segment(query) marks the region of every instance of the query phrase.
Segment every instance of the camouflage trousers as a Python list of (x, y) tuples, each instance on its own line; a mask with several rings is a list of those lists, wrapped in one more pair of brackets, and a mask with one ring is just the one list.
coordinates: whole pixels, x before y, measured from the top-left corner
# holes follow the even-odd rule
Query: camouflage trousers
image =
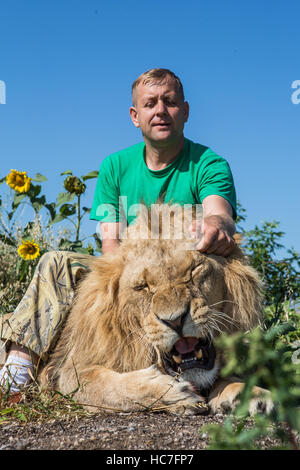
[(56, 342), (72, 305), (77, 281), (88, 271), (91, 261), (95, 258), (92, 256), (73, 252), (61, 251), (47, 252), (42, 256), (37, 266), (32, 280), (24, 296), (14, 312), (3, 317), (0, 326), (1, 339), (6, 345), (6, 351), (10, 343), (14, 342), (26, 347), (45, 360)]

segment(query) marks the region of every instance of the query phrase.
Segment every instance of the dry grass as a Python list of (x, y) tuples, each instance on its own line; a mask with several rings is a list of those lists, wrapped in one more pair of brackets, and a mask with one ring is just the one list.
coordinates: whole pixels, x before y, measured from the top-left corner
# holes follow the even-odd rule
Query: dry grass
[(50, 420), (63, 420), (86, 417), (92, 415), (79, 404), (74, 401), (71, 396), (63, 396), (59, 391), (41, 390), (37, 383), (32, 383), (19, 393), (11, 395), (6, 392), (0, 391), (0, 425), (13, 421), (17, 421), (25, 423), (34, 422), (38, 422)]

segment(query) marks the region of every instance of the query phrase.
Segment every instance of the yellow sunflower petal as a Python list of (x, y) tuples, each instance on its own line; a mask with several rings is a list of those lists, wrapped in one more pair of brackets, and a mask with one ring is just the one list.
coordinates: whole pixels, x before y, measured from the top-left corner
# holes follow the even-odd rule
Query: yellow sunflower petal
[(32, 179), (27, 176), (27, 172), (26, 171), (22, 172), (12, 169), (10, 173), (6, 176), (6, 181), (9, 186), (16, 191), (23, 193), (24, 192), (28, 192), (29, 188), (30, 188), (31, 182)]
[(18, 253), (23, 259), (27, 260), (31, 260), (36, 259), (39, 255), (40, 257), (40, 252), (39, 245), (33, 241), (24, 241), (24, 239), (21, 245), (20, 245), (18, 249)]

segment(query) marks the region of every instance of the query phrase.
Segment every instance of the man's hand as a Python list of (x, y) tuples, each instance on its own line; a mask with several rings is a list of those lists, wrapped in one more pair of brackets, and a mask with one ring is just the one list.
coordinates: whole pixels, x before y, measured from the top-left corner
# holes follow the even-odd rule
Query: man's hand
[(235, 247), (235, 243), (231, 235), (231, 225), (225, 217), (212, 215), (203, 219), (203, 221), (192, 224), (192, 233), (195, 238), (201, 239), (196, 248), (201, 252), (209, 254), (213, 254), (226, 257), (231, 254)]
[(192, 223), (191, 232), (195, 239), (200, 239), (197, 248), (200, 252), (222, 256), (226, 257), (232, 253), (236, 245), (233, 239), (233, 235), (235, 232), (235, 225), (232, 216), (232, 209), (229, 203), (224, 199), (222, 197), (213, 195), (204, 199), (203, 204), (203, 220)]

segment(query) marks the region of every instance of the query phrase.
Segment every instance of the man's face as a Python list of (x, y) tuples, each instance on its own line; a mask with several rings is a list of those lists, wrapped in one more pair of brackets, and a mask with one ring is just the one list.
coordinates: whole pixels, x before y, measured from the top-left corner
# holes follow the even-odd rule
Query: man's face
[(174, 143), (182, 138), (184, 125), (188, 118), (189, 110), (188, 103), (184, 101), (177, 89), (175, 81), (171, 77), (163, 83), (143, 84), (141, 83), (137, 86), (135, 98), (135, 106), (130, 108), (130, 112), (131, 118), (135, 126), (140, 128), (145, 139), (151, 143), (156, 145), (163, 146)]

